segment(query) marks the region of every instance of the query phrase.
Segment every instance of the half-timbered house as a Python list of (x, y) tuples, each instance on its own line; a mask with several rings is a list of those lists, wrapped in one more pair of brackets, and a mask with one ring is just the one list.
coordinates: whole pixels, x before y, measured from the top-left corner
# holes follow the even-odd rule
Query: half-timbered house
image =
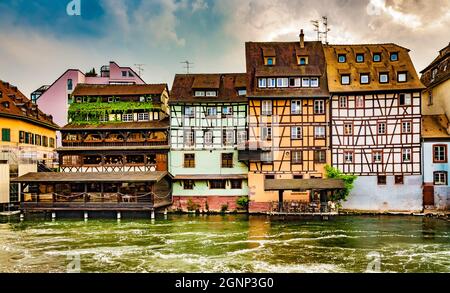
[(421, 179), (421, 148), (420, 144), (421, 118), (421, 91), (423, 86), (419, 79), (409, 55), (409, 50), (394, 44), (374, 44), (372, 45), (324, 45), (327, 68), (328, 87), (331, 95), (331, 134), (332, 164), (343, 172), (354, 174), (358, 176), (348, 201), (344, 203), (344, 207), (350, 209), (383, 211), (422, 210)]
[[(325, 184), (324, 166), (330, 162), (329, 133), (329, 94), (327, 86), (324, 51), (321, 42), (304, 42), (303, 30), (298, 42), (246, 42), (246, 54), (249, 114), (249, 139), (245, 150), (240, 150), (240, 159), (249, 164), (250, 212), (268, 212), (276, 206), (280, 210), (280, 205), (289, 200), (308, 201), (316, 199), (313, 192), (304, 191), (320, 190)], [(318, 180), (309, 181), (295, 179), (323, 179), (324, 181)]]
[(68, 116), (70, 123), (62, 128), (62, 146), (58, 148), (60, 172), (52, 177), (47, 174), (29, 174), (16, 181), (27, 186), (30, 191), (24, 208), (37, 209), (46, 209), (52, 201), (51, 207), (68, 209), (105, 210), (149, 210), (162, 205), (171, 204), (171, 187), (168, 175), (169, 125), (168, 110), (168, 89), (166, 84), (144, 85), (103, 85), (79, 84), (72, 93)]
[(246, 74), (177, 74), (172, 85), (170, 104), (171, 122), (171, 133), (170, 172), (174, 179), (173, 190), (173, 210), (196, 210), (207, 211), (234, 210), (238, 208), (236, 204), (238, 198), (248, 194), (247, 181), (248, 167), (243, 163), (238, 161), (237, 147), (247, 141), (247, 121)]

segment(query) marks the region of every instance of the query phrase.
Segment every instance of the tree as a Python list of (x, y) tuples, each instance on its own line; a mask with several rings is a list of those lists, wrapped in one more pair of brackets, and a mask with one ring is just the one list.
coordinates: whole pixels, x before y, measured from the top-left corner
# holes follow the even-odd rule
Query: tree
[(345, 174), (341, 171), (338, 169), (328, 165), (326, 165), (325, 168), (327, 178), (336, 179), (340, 179), (344, 181), (344, 189), (336, 191), (333, 195), (331, 199), (331, 200), (335, 202), (346, 201), (348, 196), (353, 188), (353, 184), (354, 182), (357, 178), (357, 176), (352, 174)]

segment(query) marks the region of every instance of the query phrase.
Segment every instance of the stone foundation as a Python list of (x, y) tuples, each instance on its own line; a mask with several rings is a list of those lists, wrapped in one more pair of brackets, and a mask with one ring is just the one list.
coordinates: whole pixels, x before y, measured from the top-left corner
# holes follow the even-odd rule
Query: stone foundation
[(271, 202), (260, 202), (250, 201), (249, 206), (249, 212), (252, 213), (263, 213), (270, 212), (271, 208)]
[(227, 211), (231, 212), (240, 209), (237, 204), (237, 200), (242, 196), (173, 196), (173, 203), (171, 207), (171, 211), (180, 211), (187, 212), (195, 206), (198, 211), (203, 212), (221, 212), (224, 205), (228, 205)]

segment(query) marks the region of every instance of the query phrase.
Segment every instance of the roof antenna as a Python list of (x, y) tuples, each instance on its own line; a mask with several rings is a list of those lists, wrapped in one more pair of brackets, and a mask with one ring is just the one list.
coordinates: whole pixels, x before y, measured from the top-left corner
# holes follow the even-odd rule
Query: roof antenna
[(314, 31), (317, 32), (317, 41), (321, 41), (321, 37), (320, 35), (321, 33), (319, 27), (319, 20), (311, 20), (311, 22), (314, 27)]
[(179, 63), (184, 64), (186, 65), (182, 68), (185, 68), (186, 69), (186, 73), (189, 74), (190, 74), (190, 69), (194, 66), (190, 66), (194, 64), (195, 63), (192, 63), (187, 60)]
[(142, 73), (144, 72), (144, 68), (142, 68), (146, 65), (144, 64), (135, 64), (136, 68), (137, 67), (138, 74), (141, 78), (141, 73)]
[(328, 32), (329, 32), (332, 30), (328, 28), (328, 18), (327, 16), (323, 16), (322, 18), (322, 22), (324, 27), (324, 31), (320, 33), (324, 34), (325, 44), (328, 44)]

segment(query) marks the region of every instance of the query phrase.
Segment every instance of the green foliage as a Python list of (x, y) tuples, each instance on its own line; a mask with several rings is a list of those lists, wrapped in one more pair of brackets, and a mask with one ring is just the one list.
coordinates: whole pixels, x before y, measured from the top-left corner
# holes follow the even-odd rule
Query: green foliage
[(228, 204), (223, 204), (221, 207), (221, 212), (224, 213), (228, 210), (229, 207)]
[(354, 182), (357, 178), (357, 176), (352, 174), (345, 174), (343, 173), (338, 169), (328, 165), (326, 165), (325, 168), (327, 178), (336, 179), (340, 179), (344, 181), (344, 186), (345, 186), (343, 190), (336, 191), (331, 199), (331, 200), (335, 202), (346, 201), (347, 198), (350, 192), (353, 188), (353, 184)]
[(248, 196), (243, 196), (239, 197), (236, 201), (237, 205), (243, 209), (248, 209), (249, 204), (249, 200)]
[(195, 211), (199, 210), (200, 206), (199, 204), (195, 203), (190, 199), (189, 199), (187, 203), (187, 207), (188, 211)]
[(78, 103), (76, 102), (71, 103), (69, 107), (68, 114), (70, 121), (75, 124), (96, 124), (100, 123), (100, 118), (112, 114), (116, 114), (131, 113), (138, 110), (144, 111), (148, 111), (160, 108), (151, 102), (118, 101), (114, 102), (102, 102), (102, 98), (98, 97), (85, 97), (89, 102)]

